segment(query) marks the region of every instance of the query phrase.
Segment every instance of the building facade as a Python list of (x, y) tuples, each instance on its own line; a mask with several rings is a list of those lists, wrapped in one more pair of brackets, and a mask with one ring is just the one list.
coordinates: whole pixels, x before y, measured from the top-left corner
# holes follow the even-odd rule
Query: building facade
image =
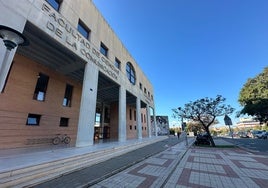
[(29, 46), (19, 46), (11, 51), (6, 58), (6, 46), (0, 40), (0, 69), (1, 73), (0, 80), (2, 84), (0, 88), (0, 149), (51, 145), (51, 140), (58, 134), (71, 136), (71, 145), (78, 147), (89, 146), (100, 140), (116, 140), (120, 142), (130, 139), (139, 139), (155, 135), (150, 119), (151, 115), (155, 118), (154, 96), (153, 87), (148, 79), (97, 9), (91, 0), (0, 0), (0, 9), (1, 13), (0, 20), (1, 25), (15, 29), (24, 35), (29, 41)]

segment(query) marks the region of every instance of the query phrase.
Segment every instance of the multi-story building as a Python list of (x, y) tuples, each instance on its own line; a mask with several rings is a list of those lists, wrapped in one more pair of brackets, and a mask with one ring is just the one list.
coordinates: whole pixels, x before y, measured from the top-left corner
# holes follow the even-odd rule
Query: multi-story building
[(257, 129), (261, 129), (262, 126), (259, 121), (257, 121), (251, 118), (240, 118), (240, 121), (236, 123), (236, 128), (240, 129), (241, 130), (248, 130)]
[(16, 47), (9, 52), (4, 44), (5, 36), (1, 33), (0, 48), (0, 85), (0, 148), (7, 148), (41, 146), (50, 145), (52, 139), (56, 134), (67, 135), (71, 137), (71, 145), (79, 147), (92, 145), (96, 140), (105, 139), (124, 141), (130, 139), (138, 139), (155, 135), (155, 128), (151, 126), (150, 116), (155, 115), (153, 86), (130, 54), (94, 5), (91, 0), (0, 0), (0, 32), (7, 27), (20, 32), (29, 41), (29, 45)]

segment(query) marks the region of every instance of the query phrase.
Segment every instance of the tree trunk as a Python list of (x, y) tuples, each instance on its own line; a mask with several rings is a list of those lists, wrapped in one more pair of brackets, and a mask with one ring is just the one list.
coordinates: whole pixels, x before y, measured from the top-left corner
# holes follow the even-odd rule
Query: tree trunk
[(206, 131), (208, 135), (208, 137), (212, 147), (216, 147), (215, 143), (212, 137), (208, 128), (206, 128)]

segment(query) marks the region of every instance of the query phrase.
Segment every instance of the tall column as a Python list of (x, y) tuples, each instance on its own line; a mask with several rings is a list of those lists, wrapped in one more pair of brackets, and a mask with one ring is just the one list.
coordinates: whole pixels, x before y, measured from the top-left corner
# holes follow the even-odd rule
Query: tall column
[(78, 124), (78, 128), (76, 144), (77, 147), (81, 147), (86, 146), (93, 145), (95, 117), (96, 105), (97, 96), (98, 74), (98, 69), (96, 65), (92, 65), (88, 62), (85, 66), (82, 94), (81, 99), (79, 118)]
[(153, 113), (154, 125), (155, 132), (155, 136), (158, 136), (158, 133), (156, 132), (158, 132), (156, 119), (155, 110), (156, 109), (153, 109)]
[(136, 101), (136, 109), (137, 125), (137, 135), (138, 139), (142, 139), (142, 129), (141, 114), (141, 102), (139, 98), (137, 96)]
[(150, 111), (150, 107), (147, 103), (146, 107), (147, 115), (147, 127), (148, 137), (150, 138), (152, 136), (151, 131), (151, 122)]
[(119, 125), (118, 130), (119, 130), (118, 134), (119, 142), (127, 141), (126, 140), (126, 89), (121, 85), (119, 89), (119, 119), (118, 117)]
[(1, 63), (0, 64), (0, 93), (3, 92), (4, 87), (6, 82), (7, 76), (11, 66), (13, 58), (14, 58), (14, 51), (15, 53), (16, 49), (11, 50), (13, 51), (7, 50), (5, 48), (5, 54), (3, 59)]

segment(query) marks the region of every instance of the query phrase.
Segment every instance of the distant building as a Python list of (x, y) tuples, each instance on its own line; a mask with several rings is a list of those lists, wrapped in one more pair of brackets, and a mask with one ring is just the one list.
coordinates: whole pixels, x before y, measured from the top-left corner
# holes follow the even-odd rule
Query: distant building
[(239, 129), (261, 129), (262, 126), (261, 126), (259, 121), (254, 120), (251, 118), (240, 118), (240, 121), (236, 123), (236, 127)]
[(6, 48), (2, 39), (0, 37), (0, 83), (4, 83), (0, 93), (0, 148), (37, 147), (51, 145), (52, 138), (59, 134), (66, 134), (71, 137), (71, 145), (80, 147), (93, 145), (96, 140), (109, 139), (121, 142), (125, 140), (152, 136), (150, 116), (155, 116), (154, 95), (153, 86), (142, 70), (95, 6), (91, 0), (10, 0), (6, 1), (2, 0), (0, 8), (1, 15), (0, 24), (16, 30), (23, 34), (30, 42), (30, 46), (20, 46), (12, 50), (7, 60), (3, 62), (6, 52)]

